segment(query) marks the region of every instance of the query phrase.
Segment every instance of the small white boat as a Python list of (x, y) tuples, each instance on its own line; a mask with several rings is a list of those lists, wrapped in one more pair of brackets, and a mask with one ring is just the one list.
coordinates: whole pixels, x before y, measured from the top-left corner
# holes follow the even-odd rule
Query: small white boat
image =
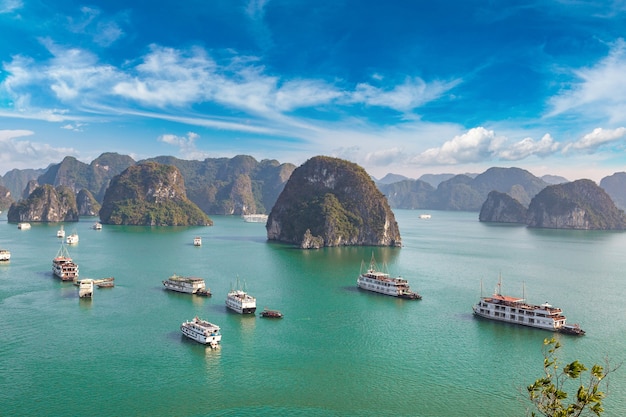
[(248, 215), (243, 215), (242, 217), (245, 222), (254, 223), (266, 223), (268, 219), (268, 215), (264, 214), (246, 214)]
[[(233, 289), (227, 294), (226, 307), (240, 314), (254, 314), (256, 310), (256, 298), (250, 295), (241, 288)], [(239, 286), (239, 281), (237, 281), (237, 286)]]
[(193, 244), (195, 246), (200, 246), (202, 245), (202, 241), (201, 237), (194, 237)]
[(102, 230), (102, 224), (98, 222), (97, 222), (91, 227), (95, 230)]
[(365, 272), (362, 272), (364, 265), (363, 261), (361, 267), (361, 272), (357, 280), (357, 286), (361, 289), (382, 294), (405, 299), (416, 300), (422, 299), (421, 295), (411, 290), (407, 280), (400, 277), (391, 277), (389, 273), (380, 271), (372, 253), (372, 257), (369, 266)]
[(79, 281), (79, 297), (82, 298), (93, 298), (94, 280), (92, 279), (83, 279)]
[(222, 335), (219, 326), (201, 319), (196, 316), (192, 321), (186, 321), (181, 324), (181, 331), (186, 337), (203, 344), (208, 345), (212, 348), (216, 348), (220, 345)]
[(429, 214), (420, 214), (419, 217), (419, 219), (431, 219), (431, 215)]
[(11, 254), (9, 250), (5, 249), (0, 249), (0, 262), (6, 262), (10, 261)]
[(21, 230), (27, 230), (31, 228), (31, 224), (30, 223), (22, 222), (23, 223), (18, 223), (17, 228)]
[(79, 242), (79, 237), (77, 233), (75, 232), (67, 236), (66, 241), (67, 244), (75, 244)]
[(61, 225), (59, 230), (57, 232), (56, 236), (59, 238), (64, 238), (65, 236), (65, 231), (63, 225)]

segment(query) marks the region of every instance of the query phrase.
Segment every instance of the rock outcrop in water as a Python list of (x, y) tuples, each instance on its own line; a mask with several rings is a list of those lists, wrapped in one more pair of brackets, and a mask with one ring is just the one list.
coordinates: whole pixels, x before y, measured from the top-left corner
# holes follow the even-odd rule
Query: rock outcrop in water
[(487, 199), (481, 208), (479, 215), (479, 221), (484, 222), (520, 223), (525, 223), (526, 219), (527, 209), (518, 201), (506, 193), (502, 193), (497, 191), (493, 191), (488, 194)]
[(623, 211), (618, 209), (608, 194), (591, 180), (584, 179), (568, 183), (550, 186), (541, 191), (531, 202), (527, 214), (527, 223), (529, 227), (576, 229), (593, 230), (626, 230), (626, 218)]
[(181, 172), (174, 166), (159, 164), (155, 162), (147, 162), (129, 167), (119, 175), (112, 179), (104, 197), (103, 203), (99, 213), (102, 222), (108, 224), (140, 225), (157, 226), (212, 225), (212, 221), (193, 203), (186, 196), (184, 181)]
[(27, 198), (11, 205), (7, 217), (8, 222), (74, 222), (79, 220), (78, 212), (75, 195), (72, 190), (67, 187), (63, 186), (54, 187), (48, 184), (34, 188)]
[(401, 239), (397, 223), (384, 195), (378, 190), (369, 175), (358, 165), (341, 159), (319, 156), (310, 159), (301, 166), (295, 169), (270, 213), (266, 226), (268, 239), (295, 244), (302, 248), (318, 248), (326, 246), (346, 246), (361, 245), (384, 246), (401, 246)]

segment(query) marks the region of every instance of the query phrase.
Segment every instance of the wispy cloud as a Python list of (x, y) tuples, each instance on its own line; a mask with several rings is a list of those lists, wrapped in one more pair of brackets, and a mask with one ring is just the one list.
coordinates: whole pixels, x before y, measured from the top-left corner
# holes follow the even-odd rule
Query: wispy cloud
[(4, 14), (11, 13), (23, 7), (23, 1), (21, 0), (0, 0), (0, 14)]
[(350, 100), (356, 103), (362, 103), (373, 106), (378, 106), (390, 108), (402, 112), (411, 111), (427, 103), (438, 99), (447, 92), (459, 84), (461, 80), (457, 80), (446, 82), (436, 81), (429, 84), (420, 78), (416, 77), (406, 79), (403, 84), (394, 86), (391, 90), (387, 90), (364, 83), (358, 84), (355, 91), (350, 96)]
[(551, 117), (569, 113), (574, 114), (583, 114), (597, 117), (610, 123), (621, 123), (626, 122), (626, 69), (626, 42), (622, 39), (618, 39), (613, 44), (607, 57), (590, 67), (576, 69), (571, 72), (575, 79), (557, 95), (549, 99), (550, 111), (547, 116)]
[(120, 25), (119, 21), (125, 21), (126, 17), (124, 12), (114, 17), (105, 16), (99, 8), (84, 6), (80, 8), (80, 13), (77, 17), (71, 16), (67, 16), (68, 28), (72, 33), (79, 35), (86, 35), (92, 38), (95, 43), (100, 46), (107, 47), (111, 45), (124, 36), (125, 32)]

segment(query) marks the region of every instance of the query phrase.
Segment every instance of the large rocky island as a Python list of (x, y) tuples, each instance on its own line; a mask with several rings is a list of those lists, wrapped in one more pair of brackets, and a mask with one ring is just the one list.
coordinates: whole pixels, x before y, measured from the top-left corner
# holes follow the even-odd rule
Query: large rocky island
[(39, 222), (67, 222), (78, 221), (79, 215), (77, 206), (76, 197), (70, 188), (62, 185), (56, 187), (47, 184), (37, 187), (29, 194), (28, 198), (24, 199), (17, 203), (12, 204), (7, 215), (8, 222), (24, 222), (28, 221)]
[(583, 179), (568, 183), (549, 186), (545, 188), (534, 197), (527, 209), (519, 202), (506, 194), (495, 192), (491, 192), (482, 207), (479, 216), (480, 222), (504, 222), (525, 224), (530, 227), (539, 228), (596, 230), (626, 230), (626, 217), (623, 211), (618, 209), (607, 192), (590, 180)]
[(340, 159), (322, 156), (316, 156), (294, 170), (272, 210), (266, 225), (268, 240), (278, 241), (295, 244), (302, 248), (320, 248), (326, 246), (347, 246), (351, 245), (382, 246), (401, 246), (401, 239), (397, 223), (384, 195), (379, 191), (373, 181), (363, 168), (353, 163)]
[(105, 193), (103, 203), (99, 213), (101, 221), (106, 224), (143, 225), (153, 226), (168, 225), (180, 226), (185, 225), (212, 225), (212, 221), (193, 203), (187, 199), (183, 177), (178, 168), (154, 162), (146, 162), (136, 165), (130, 166), (119, 175), (113, 178)]

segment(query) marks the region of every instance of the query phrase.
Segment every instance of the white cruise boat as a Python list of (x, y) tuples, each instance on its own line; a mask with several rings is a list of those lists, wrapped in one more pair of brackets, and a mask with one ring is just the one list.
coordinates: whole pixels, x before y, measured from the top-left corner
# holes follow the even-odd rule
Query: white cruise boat
[(256, 310), (256, 298), (250, 295), (242, 289), (238, 288), (239, 289), (233, 289), (227, 294), (226, 303), (226, 307), (240, 314), (254, 314)]
[(67, 244), (77, 244), (79, 241), (79, 237), (77, 233), (75, 232), (67, 236), (66, 241)]
[(95, 230), (102, 230), (102, 224), (98, 222), (97, 222), (93, 224), (92, 228)]
[(11, 254), (9, 250), (5, 249), (0, 249), (0, 262), (6, 262), (10, 261)]
[(163, 284), (166, 289), (179, 292), (195, 294), (200, 290), (205, 290), (205, 282), (202, 278), (188, 277), (179, 276), (174, 273), (169, 279), (162, 281)]
[(65, 231), (63, 225), (61, 225), (59, 230), (57, 232), (56, 236), (59, 238), (65, 238)]
[(31, 228), (31, 224), (30, 223), (22, 222), (23, 223), (18, 223), (17, 228), (21, 230), (27, 230)]
[(83, 279), (78, 282), (79, 284), (79, 297), (82, 298), (92, 298), (93, 294), (94, 286), (94, 280), (92, 279)]
[(209, 346), (213, 348), (218, 348), (222, 337), (220, 327), (207, 321), (200, 319), (196, 316), (192, 321), (186, 321), (181, 324), (181, 332), (187, 337), (198, 342)]
[[(391, 277), (389, 273), (379, 271), (372, 253), (370, 264), (366, 272), (361, 272), (357, 280), (357, 286), (362, 289), (386, 295), (407, 299), (418, 300), (422, 298), (418, 293), (411, 291), (407, 280), (400, 277)], [(361, 268), (363, 270), (363, 262)]]
[(248, 214), (246, 215), (242, 215), (242, 217), (245, 222), (254, 223), (266, 223), (268, 219), (268, 215), (264, 214)]
[(194, 237), (193, 241), (193, 245), (196, 246), (200, 246), (202, 245), (202, 241), (201, 237)]
[(78, 279), (79, 273), (78, 265), (74, 263), (67, 250), (63, 243), (56, 256), (53, 260), (52, 265), (52, 270), (53, 274), (59, 278), (64, 281), (73, 281)]
[(562, 314), (562, 310), (547, 303), (536, 305), (530, 304), (523, 298), (507, 296), (501, 294), (501, 278), (498, 282), (496, 289), (491, 297), (481, 297), (480, 301), (473, 307), (473, 312), (477, 316), (492, 320), (538, 328), (540, 329), (577, 335), (584, 335), (585, 333), (578, 324), (572, 325), (566, 324), (566, 317)]

